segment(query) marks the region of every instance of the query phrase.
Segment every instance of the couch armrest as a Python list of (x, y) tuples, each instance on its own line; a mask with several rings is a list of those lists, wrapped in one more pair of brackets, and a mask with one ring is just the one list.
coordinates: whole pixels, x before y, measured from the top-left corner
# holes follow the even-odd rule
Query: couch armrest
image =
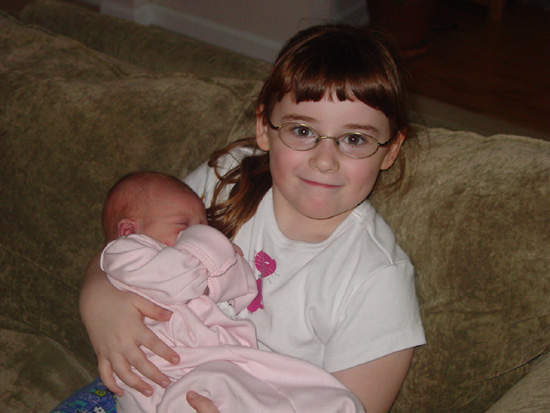
[(497, 402), (486, 412), (488, 413), (508, 413), (527, 412), (532, 413), (541, 412), (550, 412), (550, 353), (547, 353), (534, 362), (532, 367), (529, 373), (513, 387)]

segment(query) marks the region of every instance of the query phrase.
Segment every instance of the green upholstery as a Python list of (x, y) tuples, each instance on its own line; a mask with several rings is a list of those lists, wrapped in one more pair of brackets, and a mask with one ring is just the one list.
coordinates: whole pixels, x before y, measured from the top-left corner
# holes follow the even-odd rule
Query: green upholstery
[(96, 50), (158, 73), (184, 72), (211, 77), (223, 77), (243, 79), (264, 79), (270, 68), (269, 63), (259, 61), (201, 41), (190, 37), (169, 32), (157, 27), (147, 27), (133, 22), (93, 13), (79, 6), (53, 1), (41, 1), (30, 4), (22, 13), (22, 18), (27, 22), (43, 26), (57, 33), (71, 37)]
[(548, 257), (550, 245), (550, 142), (520, 137), (499, 135), (488, 138), (469, 133), (432, 129), (422, 134), (416, 159), (410, 159), (408, 174), (402, 187), (390, 193), (374, 193), (373, 203), (395, 231), (400, 244), (409, 254), (417, 271), (417, 288), (428, 344), (417, 349), (412, 368), (394, 410), (400, 412), (483, 411), (529, 370), (529, 362), (548, 351), (550, 342), (550, 277)]
[[(254, 98), (258, 94), (265, 64), (257, 61), (257, 73), (248, 58), (207, 46), (199, 53), (188, 47), (185, 58), (166, 54), (161, 69), (146, 63), (160, 58), (152, 48), (141, 48), (124, 30), (138, 31), (147, 40), (173, 48), (176, 35), (156, 29), (139, 26), (53, 0), (38, 0), (23, 13), (21, 20), (0, 14), (0, 292), (0, 411), (45, 411), (96, 376), (95, 357), (78, 314), (78, 293), (87, 261), (101, 245), (100, 210), (106, 190), (124, 173), (139, 169), (154, 169), (183, 176), (207, 158), (210, 152), (230, 141), (254, 134)], [(548, 363), (538, 362), (550, 349), (550, 227), (550, 142), (504, 135), (487, 138), (466, 132), (452, 132), (442, 129), (420, 129), (419, 145), (407, 145), (402, 152), (408, 164), (402, 184), (386, 188), (399, 171), (396, 167), (383, 175), (371, 201), (394, 229), (401, 245), (409, 254), (417, 270), (417, 289), (429, 344), (418, 349), (409, 375), (392, 411), (397, 412), (482, 412), (509, 412), (519, 405), (531, 412), (547, 411), (550, 397), (540, 389), (548, 389)], [(210, 75), (199, 69), (208, 58)], [(251, 70), (243, 76), (239, 61)], [(90, 41), (82, 33), (95, 34)]]

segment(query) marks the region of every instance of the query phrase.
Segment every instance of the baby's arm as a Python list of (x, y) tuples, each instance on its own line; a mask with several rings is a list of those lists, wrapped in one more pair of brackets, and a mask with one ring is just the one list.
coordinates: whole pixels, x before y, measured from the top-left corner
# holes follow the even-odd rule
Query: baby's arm
[(242, 255), (242, 251), (239, 247), (232, 243), (220, 232), (214, 228), (202, 225), (194, 225), (181, 233), (175, 247), (192, 255), (201, 262), (209, 275), (207, 279), (210, 297), (214, 302), (230, 301), (237, 313), (246, 308), (257, 295), (256, 281), (252, 270)]
[(143, 322), (144, 316), (160, 321), (168, 321), (172, 313), (135, 294), (119, 291), (107, 280), (106, 275), (99, 267), (99, 252), (92, 259), (87, 269), (80, 297), (80, 312), (98, 359), (98, 369), (105, 385), (116, 394), (121, 395), (123, 391), (114, 383), (113, 372), (123, 381), (131, 387), (146, 395), (151, 394), (153, 388), (130, 370), (130, 365), (134, 367), (145, 376), (161, 386), (169, 384), (169, 378), (147, 360), (139, 345), (143, 345), (166, 360), (175, 364), (179, 363), (179, 356), (147, 328)]
[[(162, 305), (170, 305), (184, 303), (203, 294), (207, 286), (208, 272), (198, 259), (192, 254), (179, 248), (177, 244), (173, 247), (168, 246), (142, 234), (132, 234), (132, 235), (115, 240), (104, 249), (100, 261), (100, 266), (107, 274), (114, 286), (125, 291), (135, 292)], [(184, 230), (180, 235), (185, 234)]]

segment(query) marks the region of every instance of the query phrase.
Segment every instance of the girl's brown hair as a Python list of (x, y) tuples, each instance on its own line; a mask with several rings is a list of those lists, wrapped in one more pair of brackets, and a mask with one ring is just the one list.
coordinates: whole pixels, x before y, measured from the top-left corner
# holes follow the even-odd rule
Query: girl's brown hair
[[(408, 106), (404, 72), (401, 68), (399, 53), (392, 39), (383, 33), (366, 28), (343, 25), (322, 25), (309, 28), (298, 33), (288, 41), (279, 54), (273, 67), (262, 88), (257, 103), (258, 116), (266, 124), (275, 104), (288, 94), (292, 94), (297, 104), (304, 101), (320, 101), (326, 96), (342, 101), (349, 100), (358, 100), (384, 113), (389, 120), (392, 134), (402, 132), (408, 140), (414, 137), (408, 116)], [(210, 223), (232, 239), (243, 224), (253, 216), (261, 200), (272, 184), (267, 152), (247, 157), (235, 168), (219, 178), (214, 194), (211, 207), (207, 211)], [(212, 155), (208, 165), (216, 168), (218, 159), (237, 147), (257, 148), (255, 138), (248, 138), (236, 142)], [(227, 185), (233, 186), (227, 199), (220, 199)], [(402, 163), (400, 171), (405, 171)]]

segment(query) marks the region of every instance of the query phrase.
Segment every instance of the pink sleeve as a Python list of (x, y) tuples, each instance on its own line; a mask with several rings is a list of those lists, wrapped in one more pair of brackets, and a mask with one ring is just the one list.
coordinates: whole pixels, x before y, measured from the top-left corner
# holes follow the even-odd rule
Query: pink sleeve
[(100, 266), (106, 272), (109, 279), (114, 286), (122, 290), (134, 292), (160, 303), (168, 305), (178, 302), (185, 302), (203, 294), (207, 286), (208, 273), (200, 261), (191, 254), (185, 251), (180, 251), (175, 248), (169, 247), (144, 235), (134, 234), (127, 237), (119, 238), (106, 246), (100, 258)]
[(200, 225), (195, 225), (182, 232), (179, 237), (175, 247), (188, 252), (201, 261), (209, 273), (208, 286), (210, 291), (209, 296), (214, 302), (230, 301), (238, 313), (248, 306), (258, 293), (255, 280), (252, 270), (244, 258), (235, 251), (232, 244), (222, 233), (211, 227)]

